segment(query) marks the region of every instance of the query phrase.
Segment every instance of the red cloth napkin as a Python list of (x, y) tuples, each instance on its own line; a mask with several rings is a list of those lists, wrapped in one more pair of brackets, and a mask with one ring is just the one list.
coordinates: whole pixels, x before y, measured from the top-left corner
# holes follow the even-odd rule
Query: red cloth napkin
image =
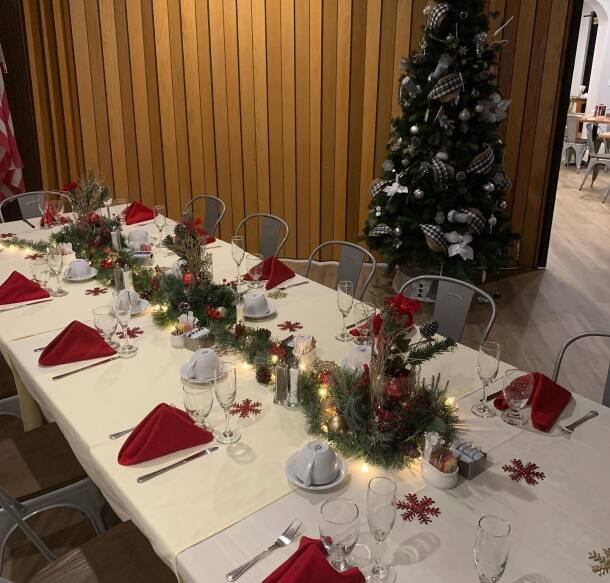
[[(553, 426), (566, 406), (572, 398), (571, 392), (559, 385), (543, 374), (538, 372), (533, 372), (534, 382), (534, 388), (531, 396), (528, 402), (531, 406), (531, 418), (533, 426), (541, 431), (548, 432)], [(502, 393), (494, 399), (494, 406), (498, 409), (503, 410), (509, 408)]]
[(75, 320), (60, 332), (46, 347), (41, 353), (38, 362), (41, 366), (50, 366), (115, 355), (116, 351), (110, 346), (105, 341), (95, 329)]
[(286, 561), (265, 579), (262, 583), (364, 583), (365, 579), (361, 571), (353, 567), (342, 573), (337, 572), (327, 560), (325, 549), (319, 539), (312, 539), (302, 536), (298, 550)]
[(48, 292), (42, 288), (39, 284), (30, 280), (17, 271), (13, 271), (0, 287), (0, 304), (9, 304), (47, 298), (50, 296)]
[(145, 221), (154, 219), (154, 210), (137, 201), (133, 201), (125, 210), (125, 221), (127, 225), (129, 225)]
[[(383, 322), (383, 318), (380, 313), (373, 316), (373, 335), (378, 336), (380, 332), (381, 326)], [(358, 338), (361, 334), (361, 328), (365, 329), (368, 324), (366, 321), (358, 326), (353, 327), (355, 328), (350, 329), (349, 334)]]
[(213, 440), (213, 435), (207, 430), (197, 427), (190, 418), (187, 413), (162, 402), (152, 410), (138, 425), (130, 435), (120, 450), (118, 456), (118, 462), (122, 465), (131, 465), (166, 455), (180, 450), (207, 443)]
[(41, 215), (40, 224), (41, 226), (52, 225), (54, 221), (54, 219), (53, 208), (51, 204), (48, 204), (42, 216)]
[[(266, 289), (268, 290), (272, 289), (278, 285), (295, 276), (295, 273), (278, 259), (274, 256), (270, 256), (262, 262), (263, 268), (260, 280), (267, 280)], [(244, 275), (244, 280), (251, 280), (250, 272)]]

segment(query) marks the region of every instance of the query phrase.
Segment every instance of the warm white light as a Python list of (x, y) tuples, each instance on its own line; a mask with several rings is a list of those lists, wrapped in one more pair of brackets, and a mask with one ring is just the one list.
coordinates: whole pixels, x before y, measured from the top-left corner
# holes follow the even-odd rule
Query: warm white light
[(455, 405), (455, 397), (447, 397), (445, 401), (445, 403), (447, 406), (454, 407)]
[(318, 394), (321, 399), (325, 399), (328, 395), (328, 391), (327, 387), (323, 386), (318, 389)]
[(369, 467), (367, 463), (363, 463), (360, 469), (362, 473), (368, 473), (369, 471)]
[(305, 371), (306, 369), (306, 368), (305, 364), (301, 363), (299, 364), (299, 368), (301, 371)]
[(278, 359), (278, 356), (276, 355), (272, 355), (272, 359), (271, 357), (273, 363), (277, 363)]
[(252, 368), (250, 367), (252, 366), (248, 363), (244, 361), (242, 364), (242, 368), (245, 370)]

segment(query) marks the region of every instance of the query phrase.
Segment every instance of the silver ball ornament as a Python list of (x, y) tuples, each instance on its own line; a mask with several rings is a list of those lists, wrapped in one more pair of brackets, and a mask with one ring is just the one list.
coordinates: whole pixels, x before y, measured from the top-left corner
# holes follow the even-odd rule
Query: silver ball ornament
[(423, 190), (419, 188), (418, 188), (414, 190), (414, 196), (417, 200), (421, 200), (424, 196), (424, 194), (425, 194)]
[(493, 215), (489, 218), (488, 223), (491, 229), (492, 228), (498, 223), (496, 222), (498, 222), (496, 217)]
[(463, 121), (467, 121), (470, 119), (471, 115), (469, 110), (465, 108), (461, 110), (458, 115), (459, 119)]
[(478, 89), (474, 88), (473, 88), (471, 92), (471, 95), (476, 98), (477, 97), (481, 94), (480, 93)]
[(484, 111), (484, 106), (481, 104), (477, 104), (475, 107), (475, 111), (478, 113), (480, 113)]
[(465, 20), (468, 18), (468, 12), (466, 11), (461, 11), (459, 15), (460, 19)]
[(419, 127), (416, 125), (414, 125), (410, 127), (410, 133), (413, 135), (417, 135), (419, 132)]
[(382, 208), (379, 206), (377, 206), (375, 210), (375, 215), (379, 217), (380, 216), (382, 212)]
[(449, 157), (447, 153), (445, 152), (440, 151), (436, 153), (435, 158), (438, 158), (436, 159), (447, 161)]
[(445, 222), (445, 215), (442, 211), (438, 211), (436, 214), (435, 219), (436, 223), (440, 225), (441, 224)]
[(396, 236), (400, 237), (402, 233), (402, 231), (401, 227), (397, 227), (394, 229)]
[(447, 44), (452, 44), (455, 40), (455, 36), (452, 34), (448, 34), (445, 39)]
[(483, 189), (487, 192), (493, 192), (495, 189), (495, 187), (493, 183), (490, 182), (483, 185)]
[(506, 210), (507, 206), (507, 202), (504, 200), (500, 200), (502, 201), (498, 201), (496, 207), (501, 211), (502, 211)]

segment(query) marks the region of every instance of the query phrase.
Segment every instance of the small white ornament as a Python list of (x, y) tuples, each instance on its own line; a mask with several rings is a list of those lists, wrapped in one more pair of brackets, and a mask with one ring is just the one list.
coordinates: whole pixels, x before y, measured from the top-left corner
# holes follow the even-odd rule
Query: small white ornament
[(418, 188), (414, 190), (414, 197), (418, 200), (420, 200), (424, 197), (424, 193), (425, 194), (423, 190), (419, 188)]
[(471, 115), (469, 110), (465, 108), (461, 110), (458, 115), (459, 119), (463, 121), (467, 121), (470, 119)]
[(413, 135), (417, 135), (419, 132), (419, 127), (416, 125), (412, 125), (410, 129), (410, 133)]

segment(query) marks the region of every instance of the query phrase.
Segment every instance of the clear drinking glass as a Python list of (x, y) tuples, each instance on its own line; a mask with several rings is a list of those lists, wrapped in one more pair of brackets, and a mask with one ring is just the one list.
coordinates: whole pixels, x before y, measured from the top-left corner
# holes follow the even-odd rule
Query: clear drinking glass
[(336, 337), (337, 340), (345, 342), (350, 340), (351, 336), (347, 333), (346, 326), (346, 318), (349, 314), (353, 305), (353, 283), (350, 281), (340, 281), (337, 285), (337, 301), (339, 309), (342, 315), (342, 330)]
[(471, 409), (474, 414), (480, 417), (485, 418), (493, 417), (496, 413), (488, 404), (486, 400), (488, 386), (493, 382), (496, 377), (498, 372), (501, 352), (501, 347), (497, 342), (489, 341), (484, 341), (480, 346), (478, 356), (477, 368), (479, 377), (483, 384), (483, 393), (480, 402)]
[(46, 256), (32, 260), (31, 268), (35, 280), (40, 284), (42, 288), (48, 291), (47, 285), (49, 277), (49, 268), (48, 261)]
[(532, 393), (534, 385), (534, 376), (530, 373), (514, 369), (507, 371), (504, 377), (504, 384), (503, 395), (510, 408), (503, 412), (501, 416), (502, 420), (509, 424), (519, 426), (526, 423), (527, 419), (522, 416), (521, 411), (527, 404)]
[[(41, 193), (37, 196), (37, 200), (36, 202), (42, 218), (44, 216), (47, 210), (50, 200), (50, 196), (46, 193)], [(47, 223), (43, 224), (41, 223), (40, 229), (46, 229), (51, 228), (51, 225)], [(33, 205), (35, 203), (29, 203)]]
[(359, 534), (359, 511), (357, 505), (349, 499), (341, 498), (324, 501), (320, 509), (321, 516), (319, 527), (320, 538), (328, 554), (330, 562), (337, 572), (342, 572), (349, 568), (348, 556), (352, 551), (358, 540)]
[(235, 400), (237, 387), (236, 372), (236, 368), (232, 363), (226, 362), (220, 362), (215, 369), (215, 376), (214, 389), (217, 399), (225, 414), (225, 420), (224, 429), (217, 429), (215, 433), (216, 440), (221, 443), (230, 444), (238, 441), (241, 437), (240, 433), (237, 429), (231, 430), (229, 421), (230, 417), (229, 411)]
[(58, 245), (50, 245), (47, 249), (47, 259), (50, 275), (56, 277), (57, 285), (57, 290), (51, 290), (50, 294), (54, 297), (62, 297), (68, 295), (68, 292), (61, 287), (61, 275), (63, 267), (63, 257), (61, 249)]
[(381, 546), (389, 535), (394, 525), (397, 511), (396, 504), (396, 483), (388, 477), (375, 477), (369, 481), (367, 493), (367, 518), (370, 531), (377, 544), (372, 554), (372, 560), (368, 570), (370, 574), (370, 581), (389, 583), (395, 581), (396, 577), (395, 569), (381, 560)]
[(163, 247), (162, 243), (163, 235), (163, 230), (166, 224), (166, 211), (164, 205), (156, 205), (153, 207), (154, 213), (154, 221), (157, 228), (159, 232), (159, 239), (155, 247), (159, 248)]
[(246, 257), (246, 271), (250, 274), (251, 280), (249, 284), (250, 288), (259, 288), (262, 284), (260, 280), (263, 270), (263, 258), (262, 254), (256, 253), (250, 254)]
[(194, 422), (198, 427), (212, 431), (212, 429), (205, 424), (206, 419), (210, 412), (213, 404), (215, 379), (208, 379), (210, 380), (193, 381), (183, 384), (183, 399), (186, 411)]
[(239, 290), (240, 280), (240, 266), (243, 261), (245, 254), (245, 242), (243, 236), (233, 236), (231, 240), (231, 249), (233, 260), (235, 261), (237, 268), (237, 287)]
[(492, 515), (486, 515), (480, 519), (474, 547), (474, 560), (476, 570), (480, 583), (497, 583), (501, 578), (505, 570), (508, 559), (510, 527), (509, 523), (499, 517)]
[(117, 198), (115, 197), (113, 202), (115, 207), (114, 212), (119, 220), (124, 224), (125, 222), (125, 213), (127, 206), (129, 203), (128, 199), (124, 198)]
[(108, 219), (111, 219), (110, 206), (112, 206), (113, 200), (112, 192), (108, 189), (104, 198), (103, 201), (104, 206), (106, 209)]
[(119, 347), (118, 341), (112, 339), (112, 338), (116, 331), (118, 323), (113, 306), (102, 306), (94, 309), (93, 314), (94, 325), (97, 330), (104, 338), (107, 343), (115, 349)]
[(129, 358), (135, 355), (138, 349), (134, 344), (130, 343), (128, 332), (128, 325), (131, 317), (132, 309), (131, 295), (127, 289), (113, 292), (113, 305), (116, 318), (121, 327), (123, 336), (121, 344), (117, 352), (123, 358)]
[(361, 322), (355, 326), (359, 332), (359, 336), (354, 336), (354, 341), (358, 346), (360, 351), (365, 352), (372, 342), (373, 336), (373, 321), (376, 310), (373, 305), (362, 302), (354, 303), (354, 309), (356, 316), (356, 322)]

